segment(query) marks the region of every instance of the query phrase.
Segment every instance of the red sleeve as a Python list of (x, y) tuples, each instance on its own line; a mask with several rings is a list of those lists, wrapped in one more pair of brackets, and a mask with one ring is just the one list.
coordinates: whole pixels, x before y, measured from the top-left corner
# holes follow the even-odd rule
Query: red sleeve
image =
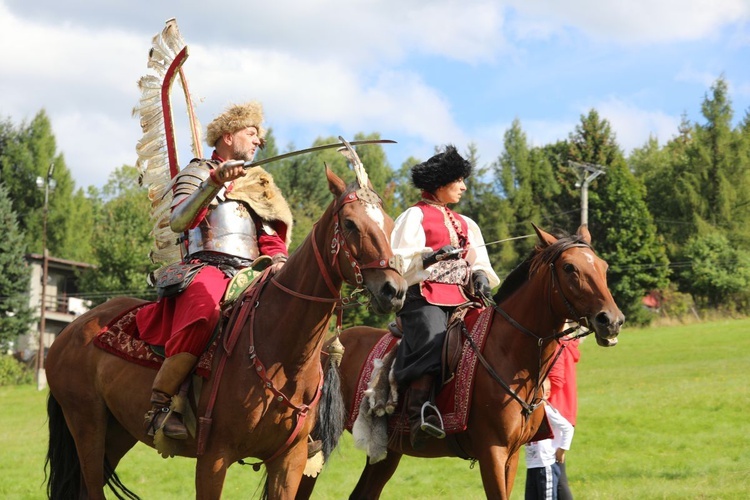
[(565, 382), (565, 369), (564, 354), (558, 355), (559, 350), (566, 348), (564, 345), (560, 345), (553, 358), (554, 360), (556, 356), (556, 360), (548, 375), (550, 382), (550, 399), (554, 398), (561, 390)]
[(288, 252), (283, 235), (286, 233), (286, 228), (284, 224), (280, 224), (285, 227), (283, 231), (279, 231), (275, 234), (269, 234), (263, 230), (262, 224), (256, 218), (256, 224), (259, 250), (261, 255), (275, 256), (273, 255), (282, 254), (288, 257)]

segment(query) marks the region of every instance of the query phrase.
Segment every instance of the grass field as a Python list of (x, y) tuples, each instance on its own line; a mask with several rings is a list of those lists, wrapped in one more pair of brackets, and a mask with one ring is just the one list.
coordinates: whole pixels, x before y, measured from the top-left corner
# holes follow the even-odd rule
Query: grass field
[[(582, 357), (578, 366), (579, 388), (579, 419), (572, 448), (568, 455), (568, 473), (574, 495), (581, 499), (750, 499), (750, 442), (747, 412), (750, 405), (750, 319), (644, 329), (624, 329), (617, 347), (603, 350), (592, 340), (582, 343)], [(30, 386), (0, 388), (0, 499), (44, 499), (43, 466), (47, 441), (45, 394)], [(478, 466), (471, 470), (470, 463), (459, 459), (413, 459), (406, 456), (383, 494), (384, 499), (477, 499), (484, 498)], [(193, 462), (186, 459), (163, 460), (152, 449), (139, 444), (123, 461), (117, 471), (125, 484), (145, 499), (181, 499), (193, 497)], [(356, 482), (365, 456), (354, 448), (348, 434), (318, 481), (315, 499), (345, 499)], [(230, 467), (224, 494), (225, 499), (257, 498), (262, 474), (238, 465)], [(522, 460), (512, 499), (522, 499), (525, 477)]]

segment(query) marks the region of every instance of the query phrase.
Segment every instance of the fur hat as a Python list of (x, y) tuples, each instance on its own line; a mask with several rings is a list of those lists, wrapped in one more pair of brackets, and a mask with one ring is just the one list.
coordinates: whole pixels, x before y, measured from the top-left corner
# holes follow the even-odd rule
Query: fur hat
[(421, 190), (433, 193), (439, 188), (449, 184), (460, 178), (466, 178), (470, 176), (472, 171), (472, 165), (459, 154), (454, 146), (448, 145), (444, 152), (435, 155), (426, 161), (416, 165), (411, 168), (411, 172), (412, 182), (414, 186)]
[(256, 101), (252, 101), (247, 103), (228, 107), (222, 114), (217, 117), (207, 126), (206, 141), (209, 146), (214, 147), (219, 139), (226, 133), (233, 133), (239, 130), (252, 126), (257, 127), (259, 139), (263, 139), (265, 135), (265, 130), (261, 125), (263, 121), (263, 112), (262, 105)]

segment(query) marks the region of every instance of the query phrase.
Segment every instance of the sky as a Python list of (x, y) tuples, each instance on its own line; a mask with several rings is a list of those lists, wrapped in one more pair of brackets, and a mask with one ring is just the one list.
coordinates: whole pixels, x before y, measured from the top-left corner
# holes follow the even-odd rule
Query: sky
[[(50, 118), (57, 145), (78, 187), (103, 186), (116, 167), (136, 164), (135, 146), (142, 132), (131, 111), (141, 97), (136, 82), (151, 71), (145, 65), (153, 36), (162, 30), (167, 20), (174, 17), (191, 54), (183, 67), (202, 128), (229, 105), (257, 99), (264, 104), (266, 126), (272, 128), (280, 150), (308, 148), (318, 137), (341, 136), (350, 141), (356, 133), (376, 133), (399, 144), (384, 146), (391, 166), (397, 168), (410, 157), (426, 159), (441, 145), (454, 144), (463, 152), (470, 143), (477, 146), (481, 165), (492, 163), (503, 151), (503, 135), (517, 118), (532, 147), (566, 139), (592, 108), (608, 121), (626, 155), (653, 136), (662, 144), (675, 136), (682, 117), (702, 123), (701, 104), (718, 77), (726, 78), (737, 122), (750, 110), (750, 0), (307, 0), (241, 1), (45, 0), (0, 0), (0, 119), (26, 124), (43, 108)], [(180, 161), (184, 166), (191, 158), (184, 109), (175, 110)]]

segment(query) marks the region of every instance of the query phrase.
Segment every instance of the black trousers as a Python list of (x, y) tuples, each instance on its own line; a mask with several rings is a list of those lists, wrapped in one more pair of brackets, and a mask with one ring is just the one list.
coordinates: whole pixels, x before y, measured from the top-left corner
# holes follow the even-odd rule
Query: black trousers
[(557, 492), (558, 496), (558, 500), (573, 500), (572, 493), (569, 486), (566, 471), (565, 463), (559, 463), (560, 474)]
[(416, 297), (411, 286), (405, 304), (398, 314), (402, 324), (403, 332), (403, 338), (396, 354), (396, 359), (394, 363), (394, 374), (399, 385), (405, 386), (423, 375), (432, 375), (439, 378), (441, 374), (441, 355), (449, 318), (456, 307), (435, 306), (429, 303), (420, 295), (418, 289)]
[(526, 483), (525, 488), (525, 500), (558, 500), (557, 489), (560, 471), (560, 463), (555, 463), (550, 466), (527, 469)]

